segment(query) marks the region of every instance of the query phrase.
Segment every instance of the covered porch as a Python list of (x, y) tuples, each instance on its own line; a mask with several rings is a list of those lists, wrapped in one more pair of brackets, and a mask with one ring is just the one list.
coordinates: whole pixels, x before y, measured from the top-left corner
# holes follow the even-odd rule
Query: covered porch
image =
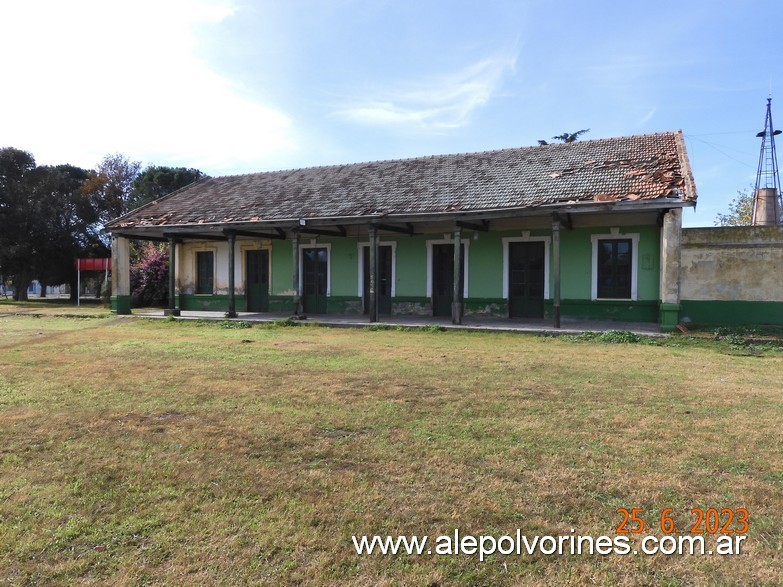
[[(336, 324), (463, 325), (480, 328), (541, 329), (610, 330), (674, 330), (678, 306), (679, 244), (682, 204), (669, 199), (630, 204), (621, 202), (560, 205), (529, 210), (464, 213), (419, 217), (312, 220), (304, 218), (285, 226), (262, 226), (146, 229), (114, 234), (113, 250), (118, 271), (113, 276), (117, 301), (124, 298), (128, 304), (114, 308), (119, 313), (130, 313), (130, 294), (126, 278), (129, 239), (165, 242), (169, 250), (169, 301), (165, 314), (228, 318), (252, 316), (265, 321), (320, 315), (319, 322)], [(595, 252), (590, 272), (590, 248), (598, 238), (627, 240), (635, 255), (628, 269), (628, 293), (603, 300), (595, 288)], [(321, 304), (307, 304), (308, 278), (321, 262), (323, 271)], [(209, 257), (207, 295), (193, 288), (201, 255)], [(512, 248), (533, 245), (538, 259), (522, 259), (523, 265), (512, 263)], [(252, 282), (259, 281), (265, 302), (262, 310), (251, 305)], [(514, 285), (520, 274), (524, 306), (514, 307)], [(251, 271), (250, 255), (262, 260), (262, 270)], [(636, 287), (637, 273), (647, 276), (645, 289)], [(639, 245), (646, 264), (639, 269)], [(219, 278), (225, 282), (217, 296)], [(561, 241), (566, 243), (565, 262)], [(311, 254), (321, 252), (323, 260)]]

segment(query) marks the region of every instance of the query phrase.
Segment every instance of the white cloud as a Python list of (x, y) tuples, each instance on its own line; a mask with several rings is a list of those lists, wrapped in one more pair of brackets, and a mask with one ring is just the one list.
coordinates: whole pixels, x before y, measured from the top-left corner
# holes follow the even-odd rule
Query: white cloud
[(119, 3), (102, 0), (52, 1), (5, 3), (0, 28), (0, 50), (4, 56), (4, 90), (0, 95), (0, 110), (3, 114), (2, 146), (14, 146), (32, 151), (39, 163), (70, 163), (90, 167), (109, 152), (122, 152), (146, 162), (195, 166), (214, 173), (248, 164), (293, 148), (291, 121), (283, 112), (265, 105), (210, 68), (196, 56), (199, 38), (236, 11), (229, 0), (139, 0)]
[(480, 61), (452, 74), (438, 76), (416, 84), (404, 84), (399, 87), (379, 92), (374, 96), (358, 100), (334, 113), (339, 116), (355, 123), (379, 126), (404, 126), (427, 130), (440, 130), (460, 127), (465, 125), (474, 111), (487, 104), (500, 88), (506, 76), (514, 70), (517, 57), (499, 56)]

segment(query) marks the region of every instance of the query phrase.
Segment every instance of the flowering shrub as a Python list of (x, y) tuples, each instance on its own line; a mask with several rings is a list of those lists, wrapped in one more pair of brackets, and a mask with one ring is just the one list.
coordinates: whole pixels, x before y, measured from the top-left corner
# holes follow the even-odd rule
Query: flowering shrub
[(168, 299), (168, 252), (166, 247), (148, 241), (140, 249), (137, 261), (130, 266), (130, 285), (132, 297), (132, 305), (136, 307), (155, 306), (165, 306)]

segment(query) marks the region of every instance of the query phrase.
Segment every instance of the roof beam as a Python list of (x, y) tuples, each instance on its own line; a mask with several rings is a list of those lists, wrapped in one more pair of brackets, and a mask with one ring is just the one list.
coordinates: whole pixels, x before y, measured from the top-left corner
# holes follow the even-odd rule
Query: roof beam
[(233, 231), (235, 235), (253, 238), (285, 240), (286, 236), (283, 230), (278, 228), (275, 233), (267, 233), (251, 231), (237, 230)]
[(133, 235), (125, 233), (115, 233), (116, 236), (133, 240), (143, 240), (155, 242), (168, 242), (168, 238), (151, 236), (143, 236)]
[(464, 221), (457, 221), (456, 225), (461, 228), (472, 230), (480, 232), (489, 232), (489, 220), (480, 220), (479, 223)]
[(572, 219), (570, 213), (563, 214), (553, 213), (553, 221), (558, 222), (562, 226), (569, 230), (573, 230), (573, 224)]
[(192, 233), (187, 233), (171, 232), (169, 233), (164, 233), (164, 237), (168, 238), (198, 240), (223, 241), (227, 241), (227, 237), (223, 235), (211, 234), (207, 235)]
[(380, 224), (374, 225), (380, 230), (410, 235), (414, 235), (414, 226), (410, 223), (405, 223), (405, 227), (396, 226), (387, 224)]
[(344, 237), (347, 235), (347, 231), (345, 227), (340, 225), (335, 226), (336, 230), (328, 230), (317, 228), (310, 228), (305, 226), (300, 229), (299, 232), (305, 234), (312, 234), (320, 236), (331, 236)]

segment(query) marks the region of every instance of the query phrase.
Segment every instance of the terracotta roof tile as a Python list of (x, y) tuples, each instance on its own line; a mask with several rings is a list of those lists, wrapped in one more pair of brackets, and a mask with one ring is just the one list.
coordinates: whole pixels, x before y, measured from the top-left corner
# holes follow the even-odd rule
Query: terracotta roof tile
[(696, 195), (681, 132), (662, 133), (464, 154), (442, 155), (400, 160), (339, 165), (203, 179), (109, 223), (108, 230), (146, 226), (279, 221), (302, 218), (345, 217), (385, 214), (410, 215), (455, 211), (473, 211), (530, 207), (580, 201), (632, 201), (675, 196), (687, 202), (695, 202)]

